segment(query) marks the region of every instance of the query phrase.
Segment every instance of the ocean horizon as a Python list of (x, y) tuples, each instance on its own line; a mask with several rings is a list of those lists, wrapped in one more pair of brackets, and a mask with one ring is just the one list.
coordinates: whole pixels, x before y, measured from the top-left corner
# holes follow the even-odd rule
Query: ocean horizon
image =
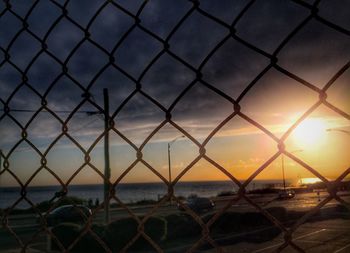
[[(156, 200), (167, 193), (167, 186), (162, 182), (148, 182), (144, 183), (140, 182), (135, 182), (133, 183), (121, 183), (116, 186), (115, 191), (117, 197), (125, 203), (134, 203), (143, 200)], [(213, 197), (221, 192), (228, 191), (236, 191), (239, 187), (232, 181), (227, 180), (223, 181), (194, 181), (178, 182), (174, 188), (174, 195), (177, 196), (187, 197), (190, 195), (195, 194), (202, 197)], [(97, 199), (101, 202), (103, 199), (103, 184), (76, 184), (67, 186), (68, 191), (67, 195), (82, 198), (87, 200), (90, 199), (94, 201)], [(26, 187), (26, 196), (32, 203), (36, 204), (50, 199), (54, 197), (56, 192), (60, 191), (63, 187), (60, 185), (54, 185), (50, 186), (30, 186)], [(18, 186), (0, 187), (0, 208), (6, 208), (13, 205), (17, 200), (21, 198), (21, 187)], [(249, 190), (268, 187), (270, 185), (282, 186), (282, 180), (254, 180), (246, 187)], [(27, 208), (31, 205), (25, 200), (21, 200), (16, 206), (15, 208)], [(287, 179), (287, 184), (291, 184), (290, 183)]]

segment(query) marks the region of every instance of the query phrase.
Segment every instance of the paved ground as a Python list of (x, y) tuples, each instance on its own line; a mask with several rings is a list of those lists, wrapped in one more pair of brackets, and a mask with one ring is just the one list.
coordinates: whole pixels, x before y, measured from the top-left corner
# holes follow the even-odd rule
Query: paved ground
[[(336, 219), (335, 220), (331, 220), (313, 223), (307, 223), (301, 226), (295, 233), (293, 241), (301, 248), (308, 253), (350, 253), (350, 220)], [(267, 253), (274, 252), (282, 244), (283, 240), (282, 236), (279, 236), (272, 241), (259, 244), (245, 243), (241, 243), (234, 245), (224, 247), (225, 252), (260, 253)], [(282, 251), (284, 253), (291, 253), (298, 252), (289, 246)], [(208, 253), (213, 253), (218, 251), (212, 249), (213, 250), (202, 251)]]
[[(346, 220), (340, 219), (334, 219), (312, 223), (307, 223), (301, 226), (296, 232), (293, 237), (296, 244), (302, 248), (307, 252), (314, 253), (326, 253), (330, 252), (337, 253), (350, 253), (350, 219)], [(260, 205), (265, 207), (282, 206), (288, 210), (298, 210), (306, 211), (318, 204), (319, 200), (317, 195), (313, 193), (295, 196), (295, 198), (287, 201), (274, 201), (275, 196), (266, 196), (255, 199)], [(34, 215), (19, 215), (10, 217), (9, 224), (23, 242), (30, 241), (33, 236), (39, 229)], [(223, 248), (228, 252), (252, 252), (256, 253), (260, 252), (264, 253), (273, 252), (280, 246), (283, 241), (282, 235), (270, 241), (258, 244), (250, 243), (240, 243)], [(21, 252), (18, 248), (18, 243), (13, 235), (1, 228), (0, 229), (0, 253)], [(38, 252), (35, 248), (46, 249), (47, 235), (41, 232), (33, 241), (38, 244), (29, 246), (33, 249), (26, 251), (32, 253)], [(231, 210), (238, 212), (257, 211), (245, 201), (241, 201), (232, 205)], [(128, 216), (127, 212), (122, 209), (111, 209), (111, 214), (112, 220), (123, 217)], [(166, 214), (178, 212), (176, 206), (171, 206), (165, 205), (158, 210), (158, 213)], [(136, 207), (132, 210), (138, 215), (143, 215), (151, 210), (150, 207)], [(220, 201), (216, 201), (216, 209), (221, 209), (228, 201), (224, 199)], [(95, 217), (94, 222), (98, 223), (102, 221), (103, 217), (103, 211)], [(296, 252), (293, 248), (289, 247), (282, 252)], [(336, 201), (331, 201), (325, 208), (338, 204)], [(350, 202), (350, 196), (347, 194), (342, 196), (346, 201)], [(206, 253), (217, 252), (213, 250), (202, 251)], [(321, 200), (327, 196), (325, 192), (321, 196)]]

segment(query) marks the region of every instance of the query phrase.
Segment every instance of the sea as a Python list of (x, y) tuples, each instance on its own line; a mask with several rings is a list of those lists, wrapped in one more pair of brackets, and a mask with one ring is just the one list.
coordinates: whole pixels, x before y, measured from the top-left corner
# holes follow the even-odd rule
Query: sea
[[(126, 183), (120, 184), (115, 188), (116, 196), (125, 203), (133, 203), (144, 200), (157, 200), (167, 193), (167, 187), (164, 183), (158, 182), (153, 183)], [(229, 191), (237, 191), (238, 187), (231, 181), (203, 181), (199, 182), (179, 182), (175, 185), (174, 190), (175, 196), (187, 197), (194, 194), (201, 197), (213, 197), (222, 192)], [(98, 199), (101, 203), (103, 199), (103, 185), (99, 184), (95, 185), (72, 185), (68, 186), (68, 191), (67, 195), (82, 198), (86, 200), (90, 199), (94, 202)], [(56, 192), (60, 191), (62, 187), (58, 185), (54, 186), (30, 186), (26, 188), (25, 197), (35, 204), (49, 200), (54, 197)], [(21, 198), (21, 187), (0, 187), (0, 209), (6, 208), (12, 206), (18, 200)], [(272, 185), (280, 185), (282, 182), (275, 180), (256, 180), (247, 186), (247, 190), (262, 188), (265, 188)], [(20, 209), (30, 208), (30, 204), (25, 200), (23, 199), (15, 205), (15, 208)]]

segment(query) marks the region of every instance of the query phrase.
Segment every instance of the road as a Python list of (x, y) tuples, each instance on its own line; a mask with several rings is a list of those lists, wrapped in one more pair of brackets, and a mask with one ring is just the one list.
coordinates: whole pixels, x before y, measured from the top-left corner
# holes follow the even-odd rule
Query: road
[[(304, 224), (296, 231), (293, 237), (293, 242), (307, 253), (350, 253), (350, 220), (334, 219), (335, 220), (330, 220)], [(280, 236), (271, 241), (259, 244), (249, 243), (241, 243), (230, 246), (224, 247), (225, 252), (260, 253), (269, 253), (276, 252), (276, 249), (284, 242), (282, 233)], [(290, 246), (289, 246), (283, 250), (283, 253), (290, 253), (299, 252)], [(213, 249), (202, 252), (209, 253), (217, 252)]]
[[(330, 220), (314, 223), (306, 223), (299, 228), (294, 235), (294, 238), (302, 248), (308, 248), (308, 252), (331, 252), (341, 253), (350, 252), (350, 237), (345, 235), (350, 233), (350, 224), (349, 220)], [(277, 200), (275, 195), (254, 196), (250, 196), (254, 201), (265, 208), (279, 206), (281, 206), (288, 210), (306, 211), (319, 203), (319, 197), (314, 193), (299, 194), (293, 199), (281, 201)], [(15, 215), (8, 217), (8, 226), (15, 231), (18, 236), (23, 242), (30, 241), (32, 237), (40, 228), (37, 223), (35, 215)], [(240, 243), (233, 246), (235, 250), (228, 248), (228, 252), (272, 252), (280, 245), (283, 238), (280, 236), (267, 243), (254, 244)], [(18, 243), (12, 235), (1, 227), (0, 232), (0, 250), (13, 248), (16, 244), (18, 248)], [(241, 200), (231, 205), (230, 210), (237, 212), (244, 212), (255, 211), (257, 210), (244, 200)], [(166, 204), (157, 209), (156, 214), (164, 215), (179, 212), (175, 205), (170, 205)], [(119, 208), (112, 208), (110, 211), (111, 220), (129, 216), (126, 210)], [(137, 215), (144, 215), (151, 211), (152, 206), (145, 206), (139, 207), (135, 206), (130, 208)], [(215, 199), (216, 206), (214, 211), (221, 210), (228, 202), (228, 198)], [(46, 235), (42, 232), (33, 242), (42, 244), (46, 242)], [(94, 224), (103, 222), (103, 211), (97, 213), (93, 220)], [(349, 203), (350, 197), (349, 193), (341, 193), (343, 199)], [(331, 201), (324, 208), (330, 207), (339, 204), (335, 201)], [(324, 199), (328, 193), (320, 193), (320, 200)], [(325, 245), (326, 240), (333, 239)], [(285, 252), (295, 252), (293, 250)]]
[[(254, 202), (265, 208), (272, 207), (281, 206), (289, 210), (305, 211), (315, 206), (322, 200), (328, 196), (326, 192), (320, 193), (320, 198), (314, 193), (308, 193), (297, 195), (292, 199), (280, 201), (276, 199), (276, 195), (272, 194), (266, 195), (254, 195), (250, 197)], [(8, 223), (11, 228), (37, 226), (36, 215), (32, 214), (28, 214), (24, 215), (13, 215), (8, 217)], [(249, 203), (243, 199), (233, 203), (230, 210), (238, 212), (256, 211), (256, 209)], [(110, 211), (111, 220), (117, 219), (130, 216), (126, 210), (122, 208), (111, 208)], [(157, 214), (162, 214), (164, 215), (178, 212), (176, 205), (175, 204), (171, 205), (167, 204), (160, 206), (156, 211)], [(151, 211), (154, 206), (131, 206), (130, 208), (135, 215), (144, 215)], [(215, 211), (221, 210), (232, 197), (214, 198), (215, 206)], [(100, 224), (103, 220), (103, 211), (101, 211), (96, 214), (93, 221)], [(350, 193), (342, 193), (338, 195), (343, 197), (344, 200), (350, 202)], [(328, 207), (339, 203), (333, 200), (325, 205)]]

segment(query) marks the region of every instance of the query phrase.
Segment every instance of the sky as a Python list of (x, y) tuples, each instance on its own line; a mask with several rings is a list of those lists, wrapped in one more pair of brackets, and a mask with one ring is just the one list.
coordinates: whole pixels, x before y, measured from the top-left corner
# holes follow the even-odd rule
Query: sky
[[(0, 148), (9, 165), (0, 175), (0, 186), (10, 186), (29, 183), (29, 185), (50, 185), (60, 183), (46, 168), (41, 168), (39, 152), (46, 155), (47, 167), (65, 183), (76, 184), (95, 184), (103, 181), (97, 170), (103, 173), (103, 135), (104, 126), (103, 115), (84, 113), (88, 111), (95, 112), (103, 109), (103, 88), (109, 89), (110, 111), (114, 116), (115, 131), (110, 132), (111, 182), (115, 181), (136, 160), (136, 151), (130, 144), (142, 149), (143, 160), (168, 180), (168, 161), (167, 144), (177, 138), (171, 145), (172, 178), (176, 178), (199, 154), (199, 145), (205, 142), (206, 156), (240, 180), (246, 179), (278, 152), (277, 142), (300, 117), (320, 100), (318, 90), (322, 89), (342, 67), (350, 62), (350, 31), (349, 1), (320, 1), (317, 6), (319, 15), (328, 25), (315, 18), (309, 18), (311, 11), (304, 6), (312, 5), (314, 1), (252, 1), (247, 11), (237, 19), (249, 1), (217, 1), (201, 0), (196, 9), (191, 1), (106, 1), (57, 1), (39, 1), (34, 7), (32, 1), (12, 1), (10, 10), (0, 5), (0, 108)], [(350, 69), (346, 70), (327, 90), (327, 102), (336, 107), (336, 111), (321, 103), (284, 141), (287, 150), (328, 179), (334, 180), (350, 166), (349, 135), (338, 130), (350, 131)], [(202, 157), (178, 181), (229, 180), (227, 176)], [(139, 161), (120, 182), (155, 182), (161, 179)], [(295, 183), (300, 178), (316, 177), (293, 159), (285, 157), (286, 178)], [(255, 179), (281, 179), (281, 154), (259, 174)], [(213, 130), (234, 112), (232, 101), (238, 101), (245, 118), (237, 115), (227, 122), (206, 142)], [(280, 50), (276, 50), (290, 33), (305, 20), (305, 24)], [(167, 123), (148, 140), (151, 133), (165, 120), (166, 110), (171, 112), (171, 124)], [(84, 166), (84, 154), (72, 140), (78, 142), (85, 151), (89, 150), (91, 158), (90, 165)], [(283, 73), (282, 68), (308, 83), (313, 89)], [(273, 139), (246, 119), (252, 119), (273, 135)], [(57, 113), (53, 115), (45, 110), (35, 114), (41, 107), (41, 100), (47, 101), (47, 109)], [(270, 67), (271, 60), (266, 55), (275, 54), (279, 68)], [(62, 134), (62, 122), (67, 123), (69, 138)], [(27, 142), (21, 138), (21, 129), (27, 130)], [(228, 28), (233, 22), (236, 33), (232, 36)], [(91, 94), (89, 101), (82, 96), (86, 91)], [(7, 114), (3, 111), (7, 105), (12, 111)], [(59, 111), (78, 111), (72, 115)], [(169, 51), (165, 50), (163, 41), (167, 41)], [(343, 32), (335, 30), (332, 26), (341, 27)], [(200, 70), (202, 82), (196, 79)], [(141, 22), (135, 24), (136, 14)], [(34, 150), (28, 143), (33, 144), (39, 151)], [(22, 27), (26, 18), (27, 30)], [(256, 79), (255, 86), (247, 88)], [(72, 178), (77, 169), (82, 170)], [(253, 45), (260, 53), (248, 46)]]

